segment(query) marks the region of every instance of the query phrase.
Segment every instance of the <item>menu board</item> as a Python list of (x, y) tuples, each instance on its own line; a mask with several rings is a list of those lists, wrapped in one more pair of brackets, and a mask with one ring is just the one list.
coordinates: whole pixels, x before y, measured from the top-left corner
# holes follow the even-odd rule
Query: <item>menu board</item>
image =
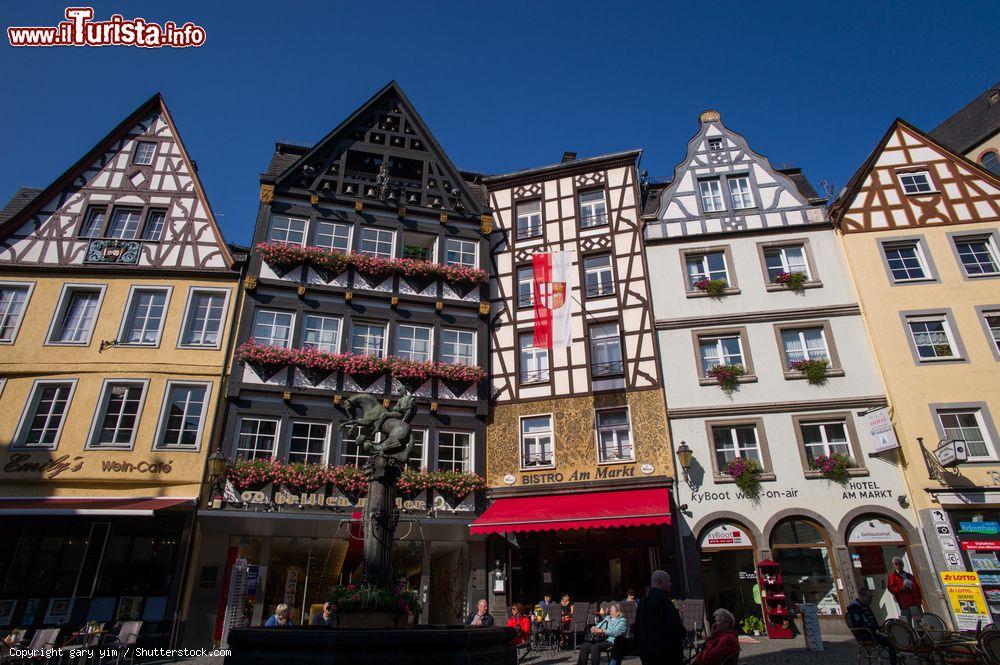
[(811, 651), (823, 651), (824, 647), (822, 639), (819, 616), (819, 611), (816, 604), (808, 603), (797, 604), (801, 617), (803, 633), (807, 648)]

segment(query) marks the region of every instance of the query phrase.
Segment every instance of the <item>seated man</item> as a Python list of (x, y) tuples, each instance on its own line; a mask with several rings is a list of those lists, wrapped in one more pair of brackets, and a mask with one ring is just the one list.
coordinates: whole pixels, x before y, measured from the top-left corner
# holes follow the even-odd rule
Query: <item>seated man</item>
[(691, 661), (696, 665), (721, 665), (731, 656), (740, 652), (739, 640), (735, 630), (735, 618), (732, 613), (725, 609), (719, 608), (713, 614), (713, 621), (710, 633), (701, 652)]
[(886, 650), (891, 665), (896, 665), (897, 657), (894, 649), (888, 638), (882, 630), (870, 606), (873, 596), (872, 590), (866, 587), (861, 587), (858, 592), (857, 598), (847, 606), (846, 620), (858, 642), (874, 642), (880, 647)]
[(331, 602), (326, 602), (323, 607), (321, 612), (314, 615), (311, 620), (311, 626), (326, 626), (328, 627), (334, 625), (334, 620), (331, 609)]
[(486, 599), (480, 599), (477, 604), (477, 609), (465, 618), (464, 624), (468, 626), (480, 626), (489, 627), (494, 626), (494, 619), (488, 610), (488, 603)]

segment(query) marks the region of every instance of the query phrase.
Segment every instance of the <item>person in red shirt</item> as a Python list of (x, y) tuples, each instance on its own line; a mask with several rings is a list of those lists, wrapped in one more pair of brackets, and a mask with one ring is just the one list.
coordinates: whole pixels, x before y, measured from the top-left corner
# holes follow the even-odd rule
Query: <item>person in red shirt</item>
[(892, 561), (894, 570), (888, 575), (887, 587), (899, 605), (902, 618), (913, 626), (922, 616), (922, 593), (918, 582), (914, 575), (905, 571), (903, 559), (895, 556)]
[(719, 608), (713, 614), (712, 630), (702, 650), (691, 662), (695, 665), (721, 665), (729, 657), (740, 652), (740, 647), (738, 637), (735, 631), (735, 618), (732, 613), (725, 609)]
[(531, 621), (525, 611), (523, 604), (519, 603), (515, 603), (512, 607), (512, 614), (507, 622), (507, 626), (515, 629), (517, 633), (511, 644), (516, 647), (525, 643), (529, 640), (531, 633)]

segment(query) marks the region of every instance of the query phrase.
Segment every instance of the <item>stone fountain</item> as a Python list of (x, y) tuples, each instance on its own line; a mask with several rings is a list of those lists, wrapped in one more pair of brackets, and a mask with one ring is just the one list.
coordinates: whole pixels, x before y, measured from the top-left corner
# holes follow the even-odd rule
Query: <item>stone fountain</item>
[[(372, 613), (370, 627), (354, 628), (335, 627), (247, 628), (230, 630), (228, 640), (230, 653), (225, 660), (226, 665), (272, 665), (292, 663), (343, 663), (347, 665), (396, 665), (409, 663), (425, 665), (511, 665), (517, 661), (509, 645), (514, 635), (513, 629), (434, 625), (420, 625), (403, 628), (385, 628), (384, 613)], [(388, 586), (392, 580), (392, 546), (399, 517), (396, 502), (397, 484), (413, 447), (411, 423), (417, 409), (416, 398), (405, 390), (393, 408), (386, 408), (381, 399), (369, 394), (355, 394), (343, 401), (351, 418), (341, 424), (341, 429), (354, 435), (355, 440), (369, 456), (363, 469), (369, 484), (364, 514), (363, 585)]]

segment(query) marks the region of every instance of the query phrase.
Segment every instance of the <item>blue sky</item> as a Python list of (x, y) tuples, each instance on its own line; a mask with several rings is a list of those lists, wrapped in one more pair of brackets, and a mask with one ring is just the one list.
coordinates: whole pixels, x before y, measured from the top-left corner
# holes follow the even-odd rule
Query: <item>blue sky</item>
[[(315, 142), (389, 80), (396, 78), (459, 168), (494, 173), (556, 162), (567, 149), (585, 156), (638, 147), (645, 148), (642, 165), (654, 177), (668, 179), (696, 128), (700, 110), (718, 108), (724, 121), (776, 164), (800, 165), (818, 189), (824, 179), (840, 189), (897, 115), (928, 130), (1000, 78), (994, 31), (1000, 20), (999, 3), (865, 2), (559, 2), (415, 1), (341, 2), (151, 2), (93, 2), (98, 20), (115, 13), (157, 21), (195, 22), (207, 29), (207, 44), (197, 49), (78, 48), (16, 49), (0, 44), (0, 131), (5, 159), (0, 160), (0, 198), (6, 199), (21, 185), (45, 186), (155, 90), (163, 92), (229, 241), (247, 243), (257, 214), (257, 175), (266, 167), (275, 139)], [(1, 25), (56, 25), (66, 4), (0, 0)]]

